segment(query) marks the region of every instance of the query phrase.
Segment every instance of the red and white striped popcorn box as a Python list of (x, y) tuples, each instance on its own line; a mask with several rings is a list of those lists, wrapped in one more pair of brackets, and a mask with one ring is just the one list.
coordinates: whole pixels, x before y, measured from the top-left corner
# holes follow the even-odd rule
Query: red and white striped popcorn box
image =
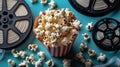
[(72, 45), (73, 44), (68, 44), (70, 45), (66, 45), (53, 47), (45, 45), (45, 46), (51, 55), (55, 57), (60, 57), (64, 56), (70, 52)]
[[(47, 49), (52, 56), (56, 57), (60, 57), (64, 56), (70, 52), (72, 45), (74, 43), (74, 39), (73, 42), (73, 43), (69, 43), (68, 45), (58, 46), (54, 47), (48, 46), (44, 44), (43, 44)], [(38, 38), (39, 41), (43, 40), (40, 38), (42, 37)], [(36, 34), (35, 35), (36, 37)]]

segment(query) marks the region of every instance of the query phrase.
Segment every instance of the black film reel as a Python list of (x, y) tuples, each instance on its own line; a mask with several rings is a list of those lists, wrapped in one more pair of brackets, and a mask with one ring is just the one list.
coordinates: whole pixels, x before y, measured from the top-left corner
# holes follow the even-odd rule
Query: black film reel
[(29, 7), (28, 6), (24, 0), (0, 0), (0, 48), (3, 49), (9, 49), (19, 45), (27, 38), (30, 33), (31, 29), (32, 31), (33, 22), (32, 18), (32, 14)]
[(120, 6), (120, 0), (69, 0), (70, 4), (78, 11), (86, 15), (93, 16), (97, 17), (95, 16), (101, 16), (106, 14), (112, 11), (119, 6)]
[(104, 50), (109, 51), (119, 50), (120, 48), (120, 25), (119, 21), (116, 20), (111, 18), (105, 18), (100, 20), (94, 25), (92, 33), (92, 36), (94, 41), (98, 47)]

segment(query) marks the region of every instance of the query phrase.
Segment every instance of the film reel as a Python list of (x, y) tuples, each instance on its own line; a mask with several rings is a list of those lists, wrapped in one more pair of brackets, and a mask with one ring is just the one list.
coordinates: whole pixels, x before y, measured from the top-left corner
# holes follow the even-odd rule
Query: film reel
[(92, 34), (93, 39), (97, 46), (104, 50), (109, 51), (119, 50), (120, 48), (120, 24), (117, 20), (110, 18), (106, 18), (102, 19), (96, 23), (93, 29)]
[(24, 0), (0, 0), (0, 48), (3, 49), (7, 49), (12, 48), (21, 44), (28, 36), (32, 28), (33, 23), (32, 19), (32, 15), (30, 9)]
[(120, 5), (120, 0), (69, 0), (70, 4), (78, 11), (86, 15), (93, 16), (101, 16), (106, 14), (110, 12), (116, 8)]

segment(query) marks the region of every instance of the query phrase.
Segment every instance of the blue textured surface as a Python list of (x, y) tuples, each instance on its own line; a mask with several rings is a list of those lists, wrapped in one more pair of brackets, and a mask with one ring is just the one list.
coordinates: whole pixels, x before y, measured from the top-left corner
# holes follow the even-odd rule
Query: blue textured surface
[[(29, 43), (35, 43), (39, 45), (39, 50), (37, 51), (44, 51), (47, 56), (46, 60), (44, 61), (43, 62), (43, 67), (47, 67), (45, 63), (45, 61), (49, 59), (53, 59), (55, 63), (55, 67), (62, 67), (63, 64), (62, 61), (63, 58), (71, 58), (73, 59), (73, 57), (75, 54), (76, 53), (80, 51), (79, 46), (82, 41), (84, 41), (83, 36), (82, 38), (82, 33), (88, 33), (91, 38), (92, 36), (91, 37), (91, 32), (88, 32), (85, 27), (85, 26), (87, 23), (92, 21), (94, 24), (99, 20), (103, 18), (114, 18), (120, 21), (120, 11), (114, 11), (111, 13), (105, 16), (99, 17), (91, 17), (83, 15), (79, 13), (74, 9), (72, 7), (69, 3), (68, 0), (55, 0), (56, 3), (58, 8), (69, 8), (73, 13), (74, 11), (75, 16), (82, 22), (83, 26), (79, 33), (79, 34), (72, 47), (71, 51), (67, 56), (60, 58), (55, 58), (50, 55), (46, 49), (38, 40), (34, 38), (33, 33), (33, 31), (30, 35), (25, 43), (24, 43), (20, 46), (14, 49), (20, 50), (24, 50), (28, 52), (27, 55), (30, 55), (32, 53), (35, 55), (35, 59), (38, 59), (38, 55), (37, 57), (36, 53), (31, 52), (32, 51), (27, 50), (27, 47)], [(49, 7), (48, 5), (44, 5), (40, 4), (40, 0), (38, 1), (39, 2), (35, 4), (31, 4), (30, 0), (26, 0), (26, 1), (31, 9), (32, 11), (33, 17), (34, 19), (38, 16), (40, 11), (44, 11), (45, 10)], [(100, 55), (98, 54), (102, 52), (105, 53), (107, 55), (107, 59), (109, 59), (114, 56), (116, 56), (120, 57), (119, 52), (115, 54), (113, 53), (115, 52), (110, 52), (104, 51), (98, 48), (94, 43), (92, 39), (92, 37), (89, 42), (87, 42), (88, 46), (90, 49), (94, 49), (97, 53), (97, 55)], [(17, 64), (17, 67), (18, 67), (18, 64), (22, 62), (24, 60), (20, 58), (14, 58), (11, 53), (10, 50), (6, 50), (5, 58), (1, 61), (0, 62), (0, 67), (8, 67), (7, 60), (10, 58), (14, 60), (15, 60), (16, 64)], [(83, 67), (83, 65), (76, 61), (75, 60), (72, 60), (72, 66), (73, 67)], [(97, 61), (95, 60), (97, 59), (91, 58), (93, 60), (93, 64), (103, 64)], [(90, 58), (87, 53), (84, 53), (85, 58), (88, 59)], [(30, 67), (35, 67), (31, 65), (30, 65)]]

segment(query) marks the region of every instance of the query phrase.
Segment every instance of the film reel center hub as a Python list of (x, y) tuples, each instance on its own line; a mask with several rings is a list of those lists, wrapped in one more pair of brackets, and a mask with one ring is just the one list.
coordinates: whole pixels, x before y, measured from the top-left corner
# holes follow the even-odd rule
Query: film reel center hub
[(23, 0), (0, 0), (0, 48), (3, 49), (9, 49), (19, 45), (27, 38), (30, 33), (31, 32), (33, 23), (32, 14), (29, 7), (28, 7), (27, 3)]
[(94, 17), (98, 16), (102, 16), (109, 13), (110, 12), (117, 8), (120, 9), (118, 8), (120, 5), (120, 0), (69, 0), (70, 4), (79, 12), (83, 14), (91, 16), (96, 16)]
[(105, 18), (100, 20), (94, 25), (92, 33), (93, 40), (98, 47), (104, 50), (109, 51), (119, 50), (120, 48), (120, 22), (115, 19), (111, 18)]

